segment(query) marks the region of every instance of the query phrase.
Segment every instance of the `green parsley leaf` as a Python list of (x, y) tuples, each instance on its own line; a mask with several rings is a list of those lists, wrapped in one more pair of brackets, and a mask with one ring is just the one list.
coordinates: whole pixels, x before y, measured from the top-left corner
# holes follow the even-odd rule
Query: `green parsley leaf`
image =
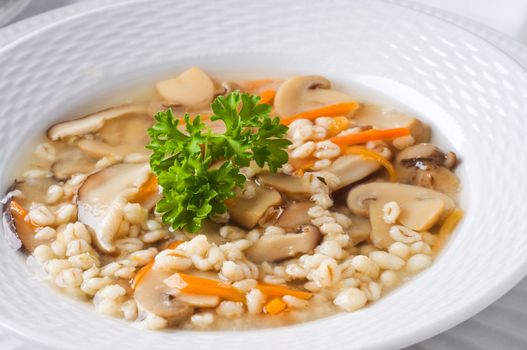
[(260, 97), (236, 91), (224, 96), (218, 96), (210, 105), (213, 112), (212, 121), (222, 120), (227, 130), (222, 134), (217, 134), (202, 122), (199, 115), (192, 119), (187, 113), (184, 117), (185, 129), (179, 128), (179, 121), (175, 119), (171, 109), (155, 114), (156, 122), (148, 131), (151, 141), (147, 148), (153, 151), (150, 160), (150, 166), (163, 190), (163, 196), (156, 206), (156, 210), (162, 214), (163, 221), (176, 229), (183, 229), (189, 232), (199, 232), (204, 219), (227, 212), (226, 200), (235, 197), (236, 189), (243, 187), (246, 179), (240, 171), (241, 167), (248, 166), (253, 159), (259, 167), (267, 165), (271, 171), (275, 172), (288, 161), (287, 146), (292, 143), (283, 137), (287, 132), (287, 126), (281, 125), (278, 117), (270, 118), (271, 107), (266, 104), (259, 104)]

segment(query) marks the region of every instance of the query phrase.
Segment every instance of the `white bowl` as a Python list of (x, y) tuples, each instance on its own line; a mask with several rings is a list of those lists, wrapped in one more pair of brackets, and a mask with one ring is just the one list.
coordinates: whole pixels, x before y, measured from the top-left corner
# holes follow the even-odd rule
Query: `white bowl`
[(527, 108), (527, 74), (518, 64), (486, 42), (454, 26), (411, 10), (377, 1), (288, 2), (276, 0), (253, 2), (231, 0), (218, 2), (197, 1), (177, 2), (162, 0), (154, 3), (145, 1), (104, 1), (103, 6), (80, 12), (0, 49), (0, 138), (3, 144), (0, 159), (0, 187), (5, 190), (14, 177), (22, 156), (51, 123), (122, 100), (116, 90), (151, 82), (175, 73), (191, 65), (198, 65), (216, 76), (283, 76), (312, 73), (325, 75), (357, 96), (414, 113), (432, 125), (437, 142), (455, 150), (463, 159), (459, 172), (463, 183), (462, 204), (467, 214), (450, 243), (431, 268), (380, 301), (360, 311), (284, 328), (239, 332), (154, 332), (138, 331), (125, 322), (100, 316), (87, 305), (62, 297), (31, 276), (22, 260), (8, 249), (4, 239), (0, 243), (0, 324), (34, 341), (55, 348), (104, 349), (111, 347), (132, 349), (172, 349), (176, 346), (197, 349), (216, 347), (237, 349), (298, 348), (353, 348), (370, 349), (402, 347), (438, 333), (471, 316), (499, 297), (524, 276), (527, 266), (526, 204), (523, 198), (527, 187), (522, 181), (527, 169), (527, 159), (522, 153), (527, 144), (523, 135), (527, 129), (527, 121), (522, 114)]

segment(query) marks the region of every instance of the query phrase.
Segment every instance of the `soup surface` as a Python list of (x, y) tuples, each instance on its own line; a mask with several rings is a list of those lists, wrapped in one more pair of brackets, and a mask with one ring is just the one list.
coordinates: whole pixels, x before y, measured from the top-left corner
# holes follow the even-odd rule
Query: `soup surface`
[(15, 248), (21, 248), (50, 284), (69, 295), (92, 303), (97, 312), (139, 323), (145, 329), (181, 328), (202, 330), (258, 328), (285, 325), (323, 317), (340, 311), (351, 312), (367, 306), (431, 265), (463, 213), (456, 205), (460, 182), (453, 171), (458, 161), (455, 154), (430, 143), (430, 128), (417, 118), (380, 106), (358, 102), (350, 94), (333, 89), (330, 81), (321, 76), (296, 76), (285, 80), (217, 81), (195, 66), (176, 77), (156, 83), (153, 100), (117, 106), (49, 127), (45, 141), (37, 145), (27, 168), (8, 192), (3, 215), (10, 232), (9, 243)]

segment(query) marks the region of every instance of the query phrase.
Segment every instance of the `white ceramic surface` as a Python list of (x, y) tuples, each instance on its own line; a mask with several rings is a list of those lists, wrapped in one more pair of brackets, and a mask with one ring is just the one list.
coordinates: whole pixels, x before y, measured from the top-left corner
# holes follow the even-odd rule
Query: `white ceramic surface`
[[(408, 108), (416, 111), (441, 131), (452, 135), (451, 144), (464, 156), (465, 196), (468, 215), (459, 233), (433, 268), (377, 305), (356, 313), (282, 329), (232, 334), (192, 334), (181, 332), (170, 334), (138, 333), (119, 321), (103, 319), (72, 301), (61, 299), (35, 281), (25, 279), (24, 267), (0, 246), (0, 257), (5, 270), (0, 273), (0, 320), (19, 332), (60, 348), (74, 343), (87, 348), (103, 348), (121, 338), (130, 350), (154, 343), (165, 349), (184, 341), (187, 347), (210, 346), (214, 343), (260, 348), (312, 346), (391, 348), (408, 344), (440, 331), (477, 311), (501, 294), (522, 276), (525, 260), (522, 255), (524, 223), (513, 221), (526, 213), (521, 203), (520, 180), (509, 175), (525, 169), (524, 159), (507, 162), (501, 168), (489, 166), (493, 161), (508, 159), (507, 149), (524, 147), (519, 131), (526, 128), (520, 112), (524, 108), (526, 76), (520, 67), (483, 41), (438, 20), (385, 4), (356, 1), (352, 6), (336, 1), (330, 9), (314, 3), (309, 6), (270, 3), (247, 6), (242, 11), (256, 10), (251, 17), (236, 16), (227, 24), (217, 25), (215, 20), (225, 8), (239, 8), (240, 2), (229, 1), (221, 4), (166, 5), (164, 9), (154, 9), (142, 2), (114, 3), (102, 10), (79, 13), (75, 20), (63, 20), (0, 51), (0, 92), (0, 115), (2, 139), (17, 140), (4, 149), (1, 167), (10, 162), (24, 139), (13, 135), (31, 135), (42, 131), (52, 118), (57, 118), (96, 94), (123, 82), (175, 71), (191, 62), (199, 63), (213, 72), (248, 71), (287, 73), (321, 72), (339, 82), (356, 86), (363, 84), (401, 101)], [(277, 7), (287, 14), (291, 27), (278, 26)], [(497, 213), (507, 202), (517, 204), (514, 213)], [(266, 17), (266, 35), (275, 38), (271, 43), (263, 38), (260, 16)], [(32, 46), (41, 59), (38, 66), (29, 58)], [(197, 19), (194, 6), (199, 6), (205, 19)], [(321, 57), (320, 52), (334, 52), (334, 46), (340, 50), (328, 57)], [(2, 172), (2, 186), (7, 184), (10, 174)], [(199, 28), (211, 21), (215, 25), (200, 32)], [(26, 316), (30, 311), (33, 322), (28, 328)], [(31, 115), (33, 124), (19, 124)], [(498, 190), (482, 193), (491, 184)], [(178, 25), (169, 20), (179, 13)], [(508, 122), (496, 126), (496, 117)], [(244, 28), (243, 35), (229, 28)], [(323, 21), (326, 15), (335, 20), (330, 23)], [(189, 38), (199, 38), (200, 42), (188, 42)], [(507, 175), (507, 182), (498, 180)], [(225, 36), (237, 42), (225, 41)], [(39, 44), (45, 38), (48, 45)]]
[(0, 0), (0, 27), (6, 24), (13, 18), (18, 14), (29, 4), (31, 0)]

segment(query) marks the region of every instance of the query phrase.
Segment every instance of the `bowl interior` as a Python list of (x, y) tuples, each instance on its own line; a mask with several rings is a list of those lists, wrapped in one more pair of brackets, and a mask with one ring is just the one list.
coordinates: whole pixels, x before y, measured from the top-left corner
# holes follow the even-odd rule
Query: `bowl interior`
[(219, 342), (225, 347), (242, 348), (347, 346), (352, 344), (358, 348), (401, 347), (436, 333), (470, 316), (501, 295), (523, 276), (527, 262), (522, 250), (527, 247), (526, 224), (520, 220), (527, 210), (521, 194), (527, 188), (520, 180), (527, 167), (527, 160), (518, 156), (526, 143), (521, 135), (527, 124), (522, 112), (526, 109), (527, 75), (521, 67), (487, 43), (441, 21), (387, 3), (362, 1), (300, 4), (271, 0), (263, 4), (229, 0), (219, 4), (202, 1), (179, 3), (163, 0), (154, 5), (147, 1), (105, 3), (100, 7), (63, 20), (0, 50), (0, 122), (0, 137), (5, 140), (0, 161), (0, 187), (5, 190), (19, 169), (23, 155), (52, 123), (124, 101), (158, 79), (172, 75), (192, 65), (200, 66), (216, 77), (284, 77), (300, 74), (322, 74), (363, 101), (372, 101), (416, 115), (432, 126), (435, 142), (458, 153), (462, 160), (459, 172), (463, 186), (461, 200), (466, 216), (448, 246), (432, 267), (375, 304), (357, 312), (284, 328), (244, 332), (196, 333), (181, 331), (166, 333), (139, 332), (123, 322), (98, 316), (86, 305), (59, 296), (30, 275), (25, 265), (0, 241), (0, 324), (26, 336), (60, 348), (75, 342), (81, 348), (102, 349), (113, 343), (137, 350), (154, 343), (163, 350), (182, 340), (190, 348), (209, 347)]

